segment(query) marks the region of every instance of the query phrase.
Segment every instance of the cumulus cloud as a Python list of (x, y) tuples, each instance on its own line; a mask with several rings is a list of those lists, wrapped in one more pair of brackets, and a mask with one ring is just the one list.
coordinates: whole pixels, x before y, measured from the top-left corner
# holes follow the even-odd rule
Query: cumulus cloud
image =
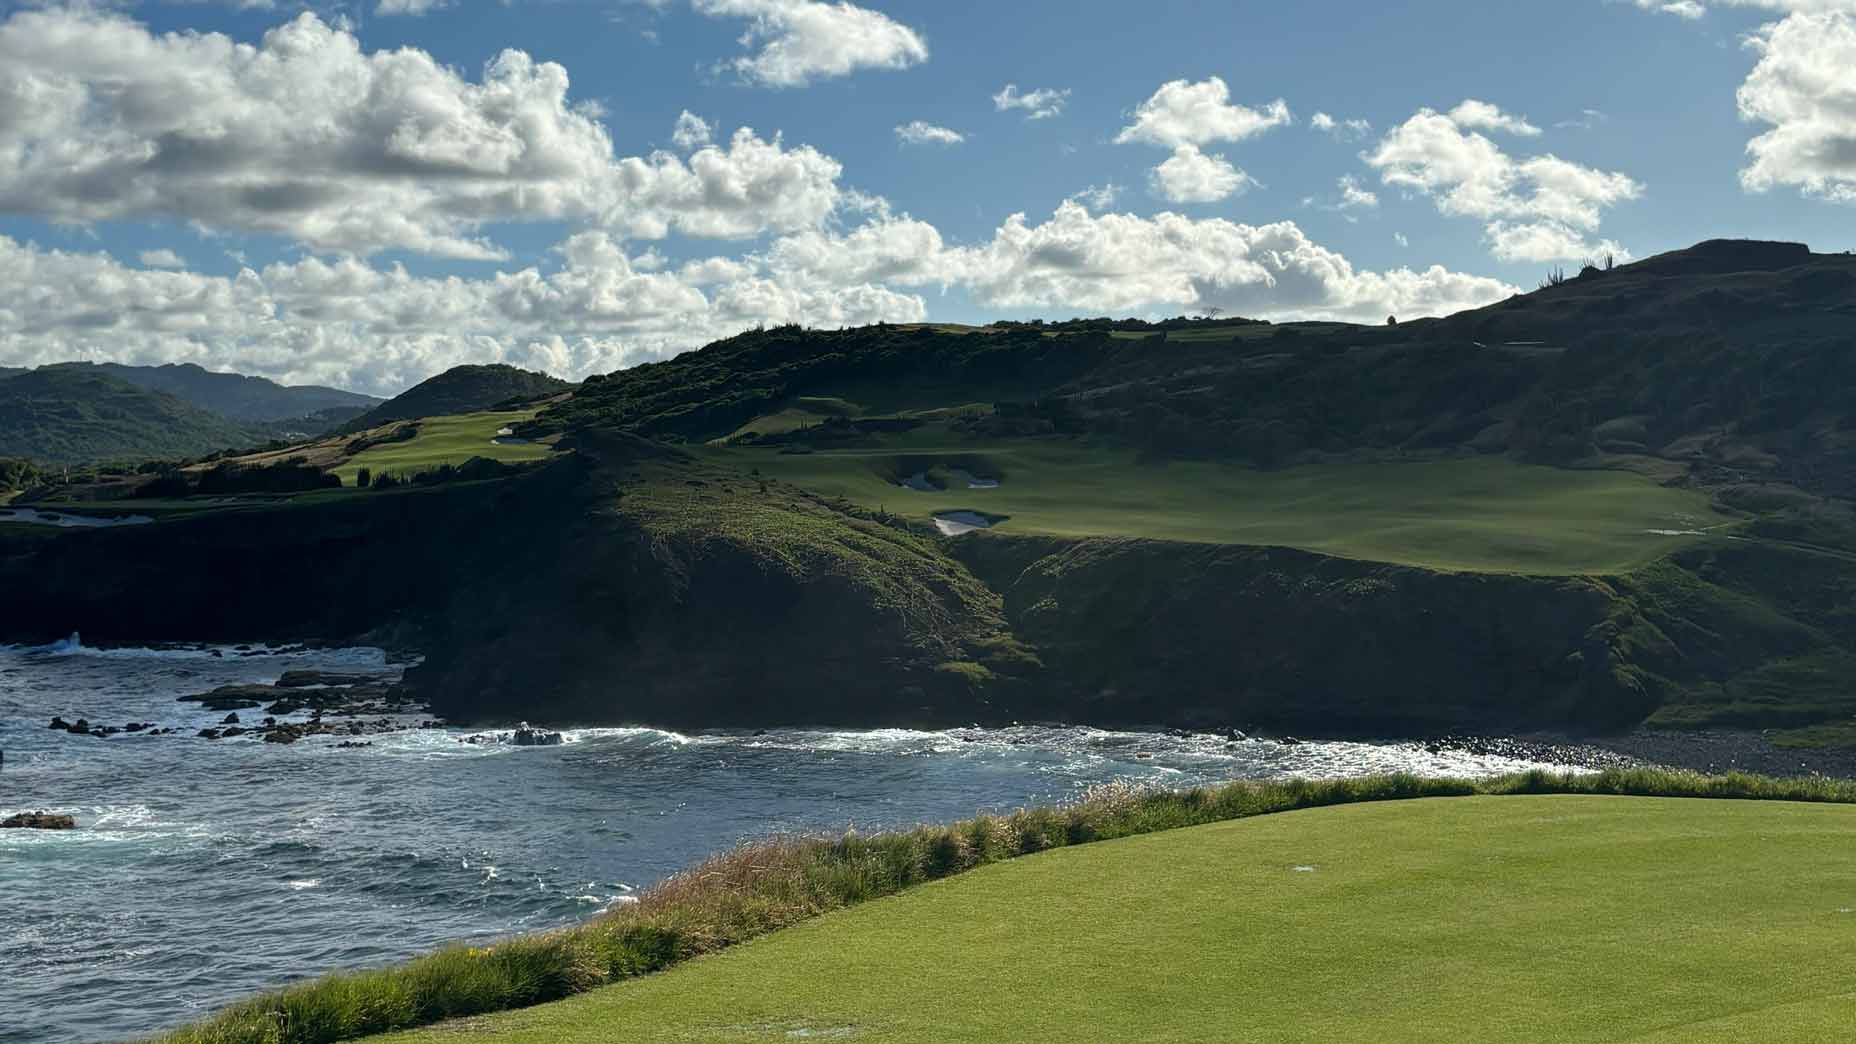
[(896, 127), (895, 132), (899, 142), (906, 145), (950, 145), (959, 144), (965, 141), (965, 136), (953, 130), (918, 119)]
[(1840, 203), (1856, 203), (1856, 89), (1850, 74), (1856, 67), (1856, 21), (1843, 13), (1796, 14), (1761, 29), (1746, 41), (1760, 59), (1736, 95), (1741, 118), (1771, 127), (1747, 143), (1748, 164), (1739, 175), (1744, 188), (1758, 193), (1782, 186), (1795, 187), (1806, 195)]
[[(120, 15), (85, 9), (22, 10), (0, 24), (0, 207), (68, 224), (171, 216), (211, 229), (280, 234), (318, 251), (364, 255), (395, 248), (436, 256), (495, 260), (506, 254), (478, 232), (489, 222), (554, 220), (603, 225), (637, 235), (744, 236), (819, 220), (837, 205), (839, 164), (816, 151), (738, 132), (727, 147), (703, 147), (685, 162), (665, 152), (619, 160), (596, 108), (569, 102), (566, 69), (504, 50), (473, 83), (416, 48), (364, 53), (353, 34), (305, 13), (248, 46), (218, 34), (156, 33)], [(678, 141), (686, 147), (701, 143), (698, 123), (679, 119)]]
[(1466, 103), (1446, 114), (1425, 108), (1392, 130), (1364, 158), (1385, 183), (1431, 196), (1442, 214), (1482, 218), (1493, 253), (1502, 260), (1584, 259), (1602, 251), (1623, 252), (1614, 242), (1590, 243), (1583, 236), (1597, 229), (1604, 209), (1641, 196), (1642, 186), (1625, 174), (1586, 167), (1549, 154), (1517, 159), (1471, 127), (1500, 128), (1516, 134), (1526, 122), (1479, 103)]
[(1205, 203), (1221, 201), (1246, 190), (1254, 182), (1250, 176), (1227, 161), (1222, 154), (1207, 155), (1194, 145), (1186, 144), (1177, 147), (1170, 158), (1153, 169), (1149, 177), (1150, 191), (1159, 198), (1176, 203)]
[(138, 259), (144, 267), (160, 269), (178, 269), (186, 267), (186, 262), (180, 255), (171, 249), (163, 248), (141, 251)]
[(1060, 114), (1067, 103), (1071, 91), (1067, 89), (1040, 88), (1021, 93), (1016, 84), (1009, 83), (991, 97), (996, 111), (1003, 112), (1014, 110), (1024, 111), (1026, 120), (1039, 120), (1053, 117)]
[(1240, 141), (1293, 121), (1285, 101), (1280, 98), (1258, 110), (1231, 103), (1228, 85), (1216, 75), (1198, 84), (1179, 79), (1164, 84), (1134, 111), (1133, 122), (1118, 133), (1115, 143), (1137, 142), (1173, 148), (1183, 145), (1199, 146), (1218, 141)]
[(672, 133), (672, 143), (682, 149), (691, 150), (711, 144), (712, 138), (712, 127), (706, 120), (684, 109), (680, 114), (674, 125)]
[(1146, 306), (1193, 308), (1220, 307), (1233, 314), (1271, 318), (1293, 316), (1375, 321), (1387, 314), (1436, 315), (1484, 305), (1511, 295), (1517, 289), (1498, 280), (1450, 272), (1437, 265), (1423, 271), (1401, 268), (1381, 273), (1357, 271), (1342, 255), (1311, 242), (1292, 221), (1256, 226), (1163, 213), (1147, 218), (1125, 214), (1094, 215), (1072, 200), (1061, 205), (1049, 221), (1032, 226), (1022, 214), (1012, 215), (987, 245), (952, 250), (945, 266), (953, 280), (967, 285), (981, 302), (995, 307), (1125, 310)]
[(1368, 120), (1358, 118), (1340, 120), (1323, 111), (1317, 111), (1310, 119), (1311, 129), (1334, 136), (1337, 140), (1359, 140), (1371, 133), (1372, 125)]
[(1449, 112), (1450, 119), (1459, 127), (1497, 131), (1523, 136), (1539, 136), (1542, 132), (1540, 128), (1528, 122), (1525, 118), (1504, 112), (1493, 104), (1469, 98)]
[(926, 61), (930, 53), (921, 34), (881, 13), (840, 0), (834, 3), (820, 0), (692, 0), (695, 10), (706, 16), (749, 19), (749, 26), (742, 38), (743, 46), (759, 50), (723, 63), (747, 83), (772, 87), (801, 87), (819, 79), (845, 76), (862, 69), (904, 69)]
[(457, 363), (501, 361), (576, 377), (663, 357), (764, 321), (828, 326), (922, 319), (926, 309), (919, 296), (857, 282), (806, 281), (802, 272), (775, 273), (757, 261), (695, 262), (676, 272), (656, 271), (603, 232), (580, 232), (557, 248), (563, 264), (550, 274), (531, 267), (479, 279), (413, 276), (398, 266), (382, 268), (355, 259), (298, 261), (242, 270), (234, 277), (128, 268), (104, 254), (48, 251), (0, 235), (0, 359), (24, 366), (78, 358), (106, 358), (134, 363), (190, 361), (293, 381), (327, 383), (387, 394)]

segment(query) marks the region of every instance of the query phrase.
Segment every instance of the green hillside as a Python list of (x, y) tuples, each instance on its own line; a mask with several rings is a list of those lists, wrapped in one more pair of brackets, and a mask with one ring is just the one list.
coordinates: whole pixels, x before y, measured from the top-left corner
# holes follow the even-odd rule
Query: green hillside
[(258, 438), (246, 427), (166, 394), (144, 389), (88, 368), (48, 367), (0, 379), (0, 456), (20, 457), (46, 464), (189, 457), (253, 444)]
[(88, 367), (142, 388), (168, 394), (208, 411), (241, 422), (289, 421), (310, 418), (328, 411), (365, 411), (384, 401), (376, 397), (320, 386), (286, 386), (262, 377), (209, 371), (193, 364), (171, 364), (159, 366), (130, 366), (111, 363), (72, 363), (63, 365), (79, 368)]
[(396, 421), (484, 411), (508, 402), (533, 400), (560, 393), (572, 387), (569, 383), (548, 375), (501, 364), (457, 366), (425, 381), (349, 422), (343, 430), (357, 432)]
[(1014, 860), (827, 916), (699, 962), (541, 1007), (381, 1039), (396, 1044), (462, 1040), (525, 1044), (841, 1039), (882, 1043), (1244, 1040), (1248, 1044), (1425, 1044), (1436, 1041), (1685, 1044), (1750, 1041), (1825, 1044), (1845, 1040), (1856, 1006), (1842, 970), (1856, 955), (1845, 853), (1856, 840), (1856, 811), (1846, 807), (1620, 797), (1512, 796), (1344, 805), (1135, 837)]

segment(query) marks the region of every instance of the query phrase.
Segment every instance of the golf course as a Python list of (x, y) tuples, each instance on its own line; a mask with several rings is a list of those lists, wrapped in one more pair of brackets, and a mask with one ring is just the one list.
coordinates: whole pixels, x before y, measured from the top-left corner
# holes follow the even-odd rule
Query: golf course
[(1322, 465), (1267, 471), (1215, 462), (1148, 460), (1125, 448), (1061, 442), (984, 443), (897, 439), (878, 449), (823, 450), (800, 455), (749, 449), (705, 449), (709, 457), (813, 490), (921, 521), (956, 511), (996, 518), (999, 533), (1078, 537), (1128, 537), (1201, 543), (1292, 547), (1342, 557), (1446, 570), (1561, 575), (1621, 572), (1666, 554), (1701, 532), (1732, 521), (1715, 510), (1703, 492), (1666, 486), (1627, 471), (1550, 468), (1494, 458)]
[(1495, 1042), (1843, 1041), (1856, 1007), (1843, 970), (1856, 955), (1856, 881), (1846, 857), (1856, 838), (1856, 808), (1820, 805), (1600, 796), (1503, 796), (1342, 805), (1147, 835), (1016, 859), (819, 919), (665, 973), (544, 1006), (383, 1039), (394, 1042), (745, 1042), (810, 1038), (893, 1044), (1002, 1041)]
[(367, 468), (375, 475), (394, 474), (403, 477), (447, 464), (458, 466), (477, 456), (505, 463), (522, 463), (544, 459), (550, 451), (547, 446), (526, 442), (497, 442), (503, 429), (533, 418), (535, 410), (481, 412), (430, 417), (420, 420), (416, 436), (407, 441), (376, 444), (349, 458), (330, 470), (341, 478), (344, 485), (352, 486), (360, 469)]

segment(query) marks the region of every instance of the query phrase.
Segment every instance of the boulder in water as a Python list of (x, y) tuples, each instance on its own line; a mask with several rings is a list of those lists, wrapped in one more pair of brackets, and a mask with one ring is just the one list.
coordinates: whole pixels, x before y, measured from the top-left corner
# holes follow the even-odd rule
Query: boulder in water
[(70, 830), (76, 827), (75, 817), (69, 815), (40, 812), (23, 812), (0, 821), (0, 829)]
[(512, 744), (519, 746), (548, 746), (561, 745), (564, 741), (562, 734), (556, 731), (531, 727), (524, 723), (512, 733)]

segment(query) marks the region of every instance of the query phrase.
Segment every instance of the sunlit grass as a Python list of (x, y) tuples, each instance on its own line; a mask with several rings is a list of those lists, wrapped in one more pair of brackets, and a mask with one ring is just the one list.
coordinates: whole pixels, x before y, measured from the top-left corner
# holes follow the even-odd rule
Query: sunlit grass
[[(825, 838), (773, 838), (726, 852), (645, 892), (638, 901), (579, 927), (478, 948), (454, 947), (399, 967), (327, 977), (251, 999), (161, 1039), (175, 1044), (304, 1044), (336, 1041), (556, 1000), (665, 968), (839, 910), (981, 867), (1048, 850), (1301, 809), (1367, 802), (1480, 795), (1586, 794), (1834, 803), (1856, 803), (1856, 782), (1704, 775), (1633, 769), (1590, 775), (1532, 773), (1477, 782), (1396, 775), (1351, 780), (1246, 782), (1175, 792), (1109, 786), (1065, 807), (1031, 809), (905, 832)], [(1760, 819), (1753, 818), (1708, 857), (1760, 852)], [(600, 1020), (579, 1026), (586, 1040), (621, 1039), (622, 1023)], [(1174, 860), (1164, 859), (1142, 870), (1157, 887)], [(570, 1020), (528, 1039), (565, 1039)], [(1062, 935), (1068, 921), (1018, 928)], [(1087, 903), (1129, 903), (1137, 895), (1099, 895)], [(646, 1021), (630, 1027), (643, 1040), (663, 1024)], [(1458, 843), (1474, 846), (1484, 839), (1471, 830)], [(1721, 881), (1733, 881), (1740, 871), (1720, 866)], [(1856, 817), (1837, 821), (1856, 831)], [(1695, 804), (1698, 817), (1712, 806)]]

